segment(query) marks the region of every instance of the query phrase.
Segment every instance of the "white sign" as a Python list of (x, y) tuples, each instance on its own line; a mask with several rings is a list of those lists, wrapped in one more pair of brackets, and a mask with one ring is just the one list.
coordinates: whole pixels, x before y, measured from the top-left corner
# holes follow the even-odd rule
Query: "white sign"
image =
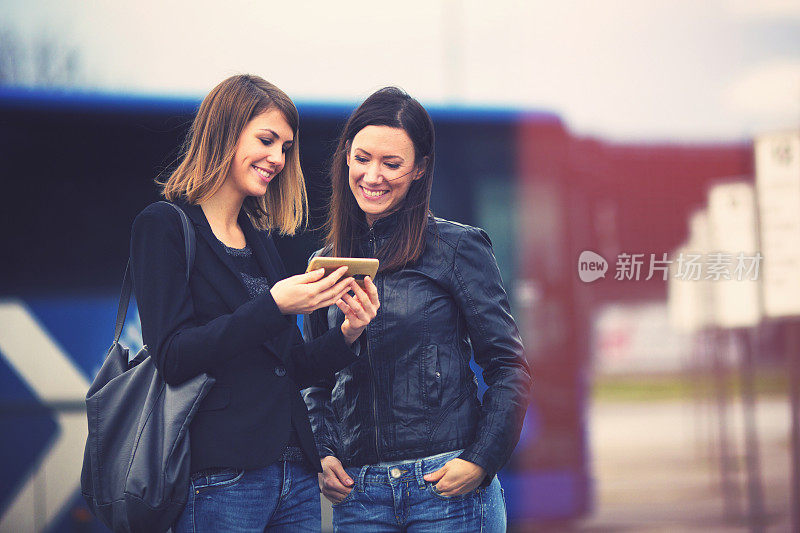
[(745, 182), (732, 182), (714, 186), (709, 190), (708, 202), (710, 247), (712, 251), (709, 257), (708, 271), (716, 270), (718, 274), (711, 284), (713, 299), (712, 315), (715, 324), (721, 327), (751, 327), (757, 325), (760, 320), (759, 281), (754, 275), (745, 276), (744, 269), (754, 264), (744, 260), (758, 255), (755, 195), (753, 186)]
[(764, 256), (762, 282), (764, 315), (771, 317), (783, 317), (800, 316), (800, 131), (759, 136), (755, 142), (755, 161), (760, 230), (761, 252)]
[(683, 246), (673, 252), (668, 281), (668, 291), (667, 298), (669, 323), (675, 331), (685, 333), (695, 333), (700, 331), (711, 324), (711, 303), (705, 281), (680, 276), (680, 257), (693, 257), (697, 255), (692, 252), (688, 246)]
[(675, 330), (682, 332), (698, 332), (713, 324), (711, 283), (702, 274), (702, 258), (710, 251), (708, 214), (706, 210), (701, 210), (692, 214), (689, 221), (690, 237), (688, 242), (673, 253), (668, 280), (668, 314), (670, 323)]

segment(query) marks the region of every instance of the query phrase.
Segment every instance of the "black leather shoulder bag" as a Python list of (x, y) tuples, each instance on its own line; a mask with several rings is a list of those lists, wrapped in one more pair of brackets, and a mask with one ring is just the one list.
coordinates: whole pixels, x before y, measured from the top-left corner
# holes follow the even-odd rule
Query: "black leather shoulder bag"
[[(82, 494), (93, 513), (108, 527), (119, 532), (155, 532), (168, 530), (181, 512), (187, 501), (190, 476), (189, 425), (200, 403), (215, 382), (212, 377), (202, 374), (176, 387), (165, 385), (145, 347), (129, 363), (129, 350), (119, 343), (132, 290), (129, 259), (124, 276), (116, 321), (114, 339), (103, 364), (86, 395), (86, 405), (89, 431), (84, 456), (81, 477)], [(187, 285), (194, 259), (195, 245), (194, 229), (185, 213), (176, 205), (169, 203), (181, 216), (187, 260), (186, 277)]]

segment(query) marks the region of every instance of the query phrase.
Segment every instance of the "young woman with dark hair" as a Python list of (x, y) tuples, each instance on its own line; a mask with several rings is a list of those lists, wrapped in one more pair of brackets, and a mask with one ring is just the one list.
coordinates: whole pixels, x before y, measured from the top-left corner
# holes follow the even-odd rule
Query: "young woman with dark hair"
[[(196, 228), (196, 255), (188, 284), (185, 278), (184, 236), (178, 214), (168, 205), (156, 202), (143, 210), (134, 221), (131, 240), (131, 266), (144, 339), (163, 379), (173, 387), (203, 372), (216, 378), (216, 383), (201, 403), (189, 429), (191, 452), (191, 484), (186, 507), (174, 526), (174, 531), (319, 531), (321, 520), (316, 472), (322, 470), (300, 390), (357, 360), (352, 346), (376, 312), (378, 301), (374, 286), (368, 296), (359, 289), (353, 298), (346, 293), (358, 285), (341, 269), (323, 278), (324, 270), (288, 277), (269, 233), (293, 234), (305, 222), (307, 201), (298, 152), (298, 113), (293, 103), (281, 90), (257, 76), (241, 75), (225, 79), (204, 99), (189, 132), (182, 162), (163, 185), (163, 196), (181, 207)], [(293, 316), (337, 303), (348, 311), (346, 321), (311, 342), (304, 343)]]
[[(326, 246), (318, 254), (334, 256), (378, 257), (382, 264), (374, 281), (382, 304), (359, 341), (360, 359), (304, 392), (323, 466), (320, 489), (332, 503), (335, 531), (505, 531), (505, 503), (496, 472), (506, 463), (518, 440), (528, 400), (530, 373), (487, 234), (480, 229), (432, 217), (429, 207), (434, 165), (434, 129), (429, 115), (418, 102), (399, 89), (389, 87), (375, 92), (350, 116), (339, 139), (331, 170), (332, 190)], [(357, 303), (314, 311), (306, 321), (306, 339), (317, 339), (341, 325)], [(478, 398), (476, 379), (468, 363), (473, 353), (488, 386), (481, 403)]]

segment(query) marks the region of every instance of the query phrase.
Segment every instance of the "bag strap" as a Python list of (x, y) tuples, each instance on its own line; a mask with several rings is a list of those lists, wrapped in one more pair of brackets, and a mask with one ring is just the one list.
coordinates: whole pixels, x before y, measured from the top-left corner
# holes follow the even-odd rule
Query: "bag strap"
[[(195, 256), (195, 245), (196, 237), (194, 227), (183, 210), (175, 204), (165, 201), (161, 201), (157, 203), (163, 203), (171, 206), (178, 212), (181, 218), (185, 246), (186, 268), (186, 279), (188, 283)], [(132, 291), (132, 281), (130, 273), (130, 258), (129, 258), (124, 275), (121, 293), (116, 318), (116, 322), (114, 340), (114, 344), (118, 343), (123, 328)]]

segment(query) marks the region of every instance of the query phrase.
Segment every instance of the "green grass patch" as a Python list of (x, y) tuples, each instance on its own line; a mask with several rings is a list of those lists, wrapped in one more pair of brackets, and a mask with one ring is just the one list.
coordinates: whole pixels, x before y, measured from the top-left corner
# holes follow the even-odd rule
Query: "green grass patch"
[[(694, 398), (713, 398), (717, 395), (718, 379), (712, 374), (706, 371), (696, 374), (623, 375), (617, 376), (596, 376), (592, 388), (592, 399), (596, 401), (635, 401), (690, 400)], [(757, 396), (784, 396), (788, 394), (788, 377), (786, 371), (779, 369), (759, 369), (754, 376), (754, 386)], [(737, 397), (741, 395), (741, 381), (739, 375), (733, 371), (728, 371), (721, 378), (722, 387), (728, 397)]]

